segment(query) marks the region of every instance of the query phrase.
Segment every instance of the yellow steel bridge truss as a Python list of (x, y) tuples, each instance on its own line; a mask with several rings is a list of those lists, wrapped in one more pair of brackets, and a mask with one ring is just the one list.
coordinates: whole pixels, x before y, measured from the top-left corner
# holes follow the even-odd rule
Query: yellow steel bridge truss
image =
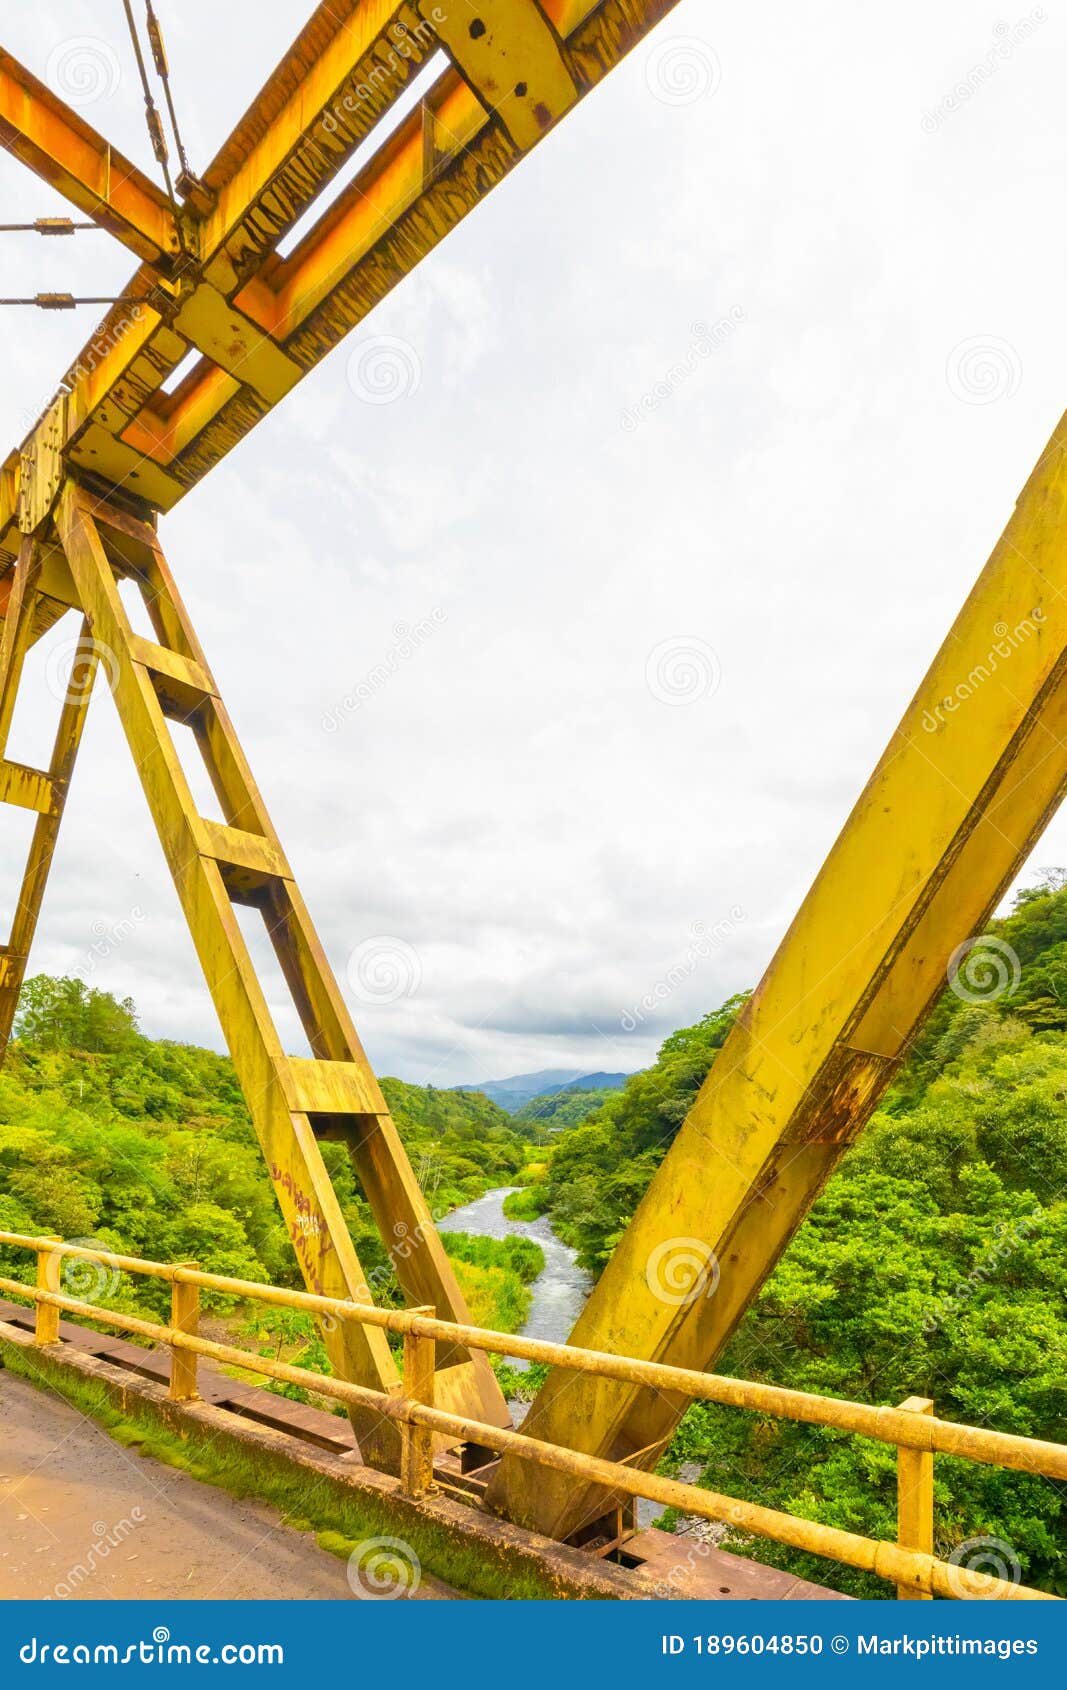
[[(12, 930), (0, 953), (0, 1047), (7, 1044), (101, 650), (116, 703), (309, 1291), (322, 1298), (371, 1301), (317, 1145), (323, 1135), (344, 1139), (383, 1234), (401, 1224), (422, 1242), (396, 1265), (407, 1301), (469, 1327), (463, 1299), (159, 545), (156, 522), (238, 442), (668, 13), (673, 0), (327, 0), (313, 15), (202, 178), (186, 182), (178, 205), (6, 52), (0, 51), (0, 142), (133, 252), (140, 264), (27, 439), (0, 467), (0, 796), (38, 818)], [(583, 1348), (700, 1370), (712, 1364), (845, 1150), (869, 1118), (943, 983), (953, 949), (980, 929), (1059, 802), (1067, 779), (1067, 424), (1060, 425), (1039, 461), (991, 558), (711, 1073), (573, 1333)], [(523, 1433), (610, 1462), (653, 1466), (685, 1406), (685, 1397), (634, 1379), (555, 1368), (531, 1410)], [(49, 767), (31, 769), (3, 757), (27, 649), (71, 609), (83, 619), (86, 666), (62, 709)], [(535, 1468), (506, 1453), (489, 1496), (511, 1518), (563, 1538), (606, 1511), (611, 1495), (578, 1472)], [(457, 1419), (506, 1427), (508, 1412), (481, 1350), (439, 1343), (434, 1400)], [(241, 902), (261, 911), (314, 1054), (306, 1060), (286, 1056), (234, 912)], [(381, 1327), (347, 1320), (327, 1330), (332, 1365), (339, 1377), (394, 1396), (401, 1386)], [(279, 247), (436, 52), (444, 67), (421, 99), (284, 257)], [(964, 714), (940, 708), (986, 661), (998, 629), (1022, 627), (1007, 687), (975, 687)], [(200, 816), (171, 739), (172, 721), (192, 727), (225, 821)], [(400, 1448), (394, 1420), (351, 1410), (365, 1459), (395, 1468)], [(650, 1267), (679, 1245), (692, 1263), (697, 1294), (664, 1296)], [(156, 638), (135, 634), (118, 588), (131, 579), (144, 597)], [(164, 385), (192, 351), (196, 362), (171, 393)], [(702, 1264), (715, 1264), (713, 1297), (700, 1291)]]

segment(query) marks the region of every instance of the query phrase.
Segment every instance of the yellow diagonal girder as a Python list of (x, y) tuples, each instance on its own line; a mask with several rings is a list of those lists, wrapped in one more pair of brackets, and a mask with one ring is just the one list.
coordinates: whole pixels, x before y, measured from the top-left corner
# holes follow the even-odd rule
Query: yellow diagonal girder
[[(462, 1294), (286, 860), (153, 530), (67, 483), (57, 512), (60, 537), (92, 640), (103, 658), (121, 721), (243, 1091), (305, 1283), (315, 1293), (363, 1302), (373, 1300), (317, 1144), (318, 1136), (345, 1142), (407, 1300), (461, 1323), (470, 1322)], [(237, 919), (236, 903), (260, 910), (312, 1050), (309, 1059), (287, 1056)], [(484, 1355), (438, 1346), (436, 1400), (458, 1414), (500, 1425), (510, 1424), (506, 1405)], [(398, 1373), (382, 1331), (346, 1321), (323, 1335), (337, 1374), (390, 1393), (399, 1391)], [(199, 814), (168, 725), (174, 719), (191, 728), (223, 814), (219, 823)], [(400, 1460), (396, 1424), (368, 1412), (353, 1415), (363, 1459), (392, 1470)], [(132, 578), (143, 595), (156, 640), (133, 632), (117, 583)]]
[[(835, 1166), (874, 1110), (924, 1016), (943, 989), (953, 954), (982, 928), (1061, 800), (1067, 777), (1067, 418), (1059, 426), (1019, 500), (1011, 520), (753, 997), (726, 1042), (572, 1334), (575, 1345), (700, 1369), (711, 1367)], [(524, 1432), (589, 1453), (652, 1466), (685, 1407), (670, 1395), (556, 1371), (550, 1375), (524, 1423)], [(566, 1536), (605, 1510), (604, 1495), (506, 1459), (489, 1498), (513, 1519), (556, 1536)], [(1011, 983), (1012, 958), (994, 953), (986, 961)]]

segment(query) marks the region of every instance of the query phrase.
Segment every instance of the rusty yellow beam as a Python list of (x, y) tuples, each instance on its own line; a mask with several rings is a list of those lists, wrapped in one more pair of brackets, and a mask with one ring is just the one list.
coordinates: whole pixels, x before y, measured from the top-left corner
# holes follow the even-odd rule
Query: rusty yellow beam
[[(1023, 491), (1007, 527), (760, 984), (731, 1033), (574, 1330), (574, 1344), (701, 1368), (711, 1367), (819, 1192), (877, 1105), (931, 1004), (943, 990), (956, 949), (983, 927), (1059, 804), (1067, 784), (1067, 422), (1064, 418)], [(652, 1466), (677, 1424), (685, 1403), (660, 1391), (554, 1371), (524, 1422), (532, 1436), (617, 1460)], [(489, 1490), (490, 1503), (523, 1524), (562, 1538), (596, 1516), (604, 1500), (595, 1488), (531, 1473), (526, 1465), (506, 1460)], [(1011, 959), (993, 955), (990, 962), (1010, 975)]]
[(200, 246), (208, 280), (226, 294), (262, 264), (386, 111), (437, 44), (436, 34), (408, 0), (323, 0), (204, 173), (204, 185), (215, 204), (202, 226)]
[[(897, 1477), (897, 1511), (898, 1521), (897, 1540), (900, 1547), (930, 1554), (934, 1552), (934, 1462), (932, 1452), (899, 1447), (898, 1452)], [(899, 1406), (901, 1412), (933, 1417), (935, 1403), (930, 1399), (912, 1395)], [(929, 1599), (928, 1595), (906, 1585), (898, 1586), (897, 1598), (906, 1600)]]
[[(422, 7), (390, 0), (327, 0), (316, 12), (205, 174), (206, 209), (182, 211), (190, 255), (171, 279), (146, 265), (125, 290), (144, 302), (115, 308), (65, 379), (70, 389), (63, 450), (67, 461), (154, 510), (168, 510), (244, 437), (300, 377), (314, 368), (670, 9), (675, 0), (494, 0), (466, 22), (452, 3)], [(451, 61), (417, 107), (285, 257), (277, 248), (320, 193), (375, 131), (417, 71), (439, 50)], [(0, 470), (0, 557), (14, 553), (19, 465), (13, 455)], [(163, 393), (163, 383), (192, 347), (205, 354), (175, 393)], [(485, 22), (485, 33), (470, 36), (475, 21)]]
[(0, 144), (140, 258), (154, 262), (172, 260), (179, 252), (178, 229), (167, 195), (8, 52), (0, 48)]
[(423, 18), (432, 19), (438, 35), (464, 78), (490, 112), (498, 113), (516, 146), (530, 149), (578, 100), (577, 84), (557, 35), (535, 0), (418, 0)]

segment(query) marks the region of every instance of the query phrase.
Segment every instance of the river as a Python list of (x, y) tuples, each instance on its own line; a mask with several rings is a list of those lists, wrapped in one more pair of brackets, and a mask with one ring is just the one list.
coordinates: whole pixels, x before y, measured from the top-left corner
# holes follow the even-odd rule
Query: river
[[(532, 1300), (528, 1317), (521, 1330), (521, 1336), (558, 1343), (566, 1341), (591, 1291), (592, 1275), (577, 1266), (575, 1252), (563, 1243), (552, 1230), (547, 1215), (530, 1222), (511, 1220), (503, 1212), (504, 1199), (517, 1188), (506, 1187), (492, 1190), (479, 1199), (449, 1214), (438, 1226), (441, 1232), (462, 1232), (499, 1239), (509, 1235), (529, 1236), (541, 1246), (545, 1257), (545, 1268), (531, 1286)], [(515, 1359), (511, 1365), (525, 1370), (527, 1362)]]
[[(529, 1314), (520, 1335), (557, 1343), (565, 1343), (592, 1290), (592, 1274), (576, 1265), (576, 1253), (555, 1235), (545, 1215), (532, 1222), (513, 1221), (503, 1214), (503, 1201), (516, 1187), (492, 1189), (481, 1198), (453, 1212), (437, 1224), (441, 1230), (498, 1238), (517, 1234), (535, 1239), (545, 1254), (545, 1268), (531, 1286), (532, 1300)], [(649, 1525), (662, 1513), (662, 1505), (639, 1498), (637, 1505), (637, 1522), (640, 1528)], [(529, 1408), (528, 1403), (510, 1403), (516, 1425), (520, 1424)], [(528, 1368), (526, 1361), (509, 1357), (511, 1365), (519, 1371)]]

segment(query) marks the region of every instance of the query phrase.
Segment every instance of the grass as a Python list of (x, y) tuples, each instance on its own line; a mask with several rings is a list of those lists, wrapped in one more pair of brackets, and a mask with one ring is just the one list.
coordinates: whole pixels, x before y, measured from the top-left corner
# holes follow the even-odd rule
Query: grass
[(494, 1331), (514, 1332), (522, 1326), (528, 1314), (531, 1301), (530, 1283), (544, 1270), (544, 1253), (535, 1241), (520, 1237), (498, 1239), (461, 1233), (448, 1233), (442, 1235), (474, 1323)]
[(542, 1186), (532, 1185), (513, 1192), (503, 1200), (503, 1212), (506, 1218), (518, 1221), (533, 1221), (546, 1212), (548, 1206), (546, 1189)]
[[(151, 1407), (118, 1410), (104, 1387), (73, 1375), (58, 1382), (18, 1345), (0, 1344), (0, 1355), (10, 1372), (52, 1392), (101, 1426), (118, 1443), (242, 1500), (251, 1496), (274, 1507), (288, 1528), (313, 1534), (320, 1549), (346, 1561), (373, 1538), (398, 1536), (397, 1520), (387, 1500), (361, 1494), (339, 1495), (336, 1488), (318, 1475), (283, 1462), (263, 1461), (192, 1423), (184, 1437), (161, 1425)], [(531, 1566), (499, 1557), (457, 1537), (442, 1524), (431, 1519), (407, 1517), (401, 1529), (423, 1570), (459, 1591), (483, 1599), (542, 1600), (558, 1598), (560, 1592)]]
[(547, 1363), (531, 1363), (527, 1369), (521, 1369), (500, 1358), (492, 1357), (493, 1370), (507, 1401), (529, 1402), (535, 1398), (548, 1376), (550, 1369)]
[(500, 1239), (463, 1233), (448, 1233), (443, 1236), (449, 1257), (477, 1267), (499, 1267), (515, 1273), (521, 1283), (528, 1284), (535, 1280), (544, 1269), (545, 1259), (541, 1246), (534, 1240), (521, 1236), (508, 1236)]

